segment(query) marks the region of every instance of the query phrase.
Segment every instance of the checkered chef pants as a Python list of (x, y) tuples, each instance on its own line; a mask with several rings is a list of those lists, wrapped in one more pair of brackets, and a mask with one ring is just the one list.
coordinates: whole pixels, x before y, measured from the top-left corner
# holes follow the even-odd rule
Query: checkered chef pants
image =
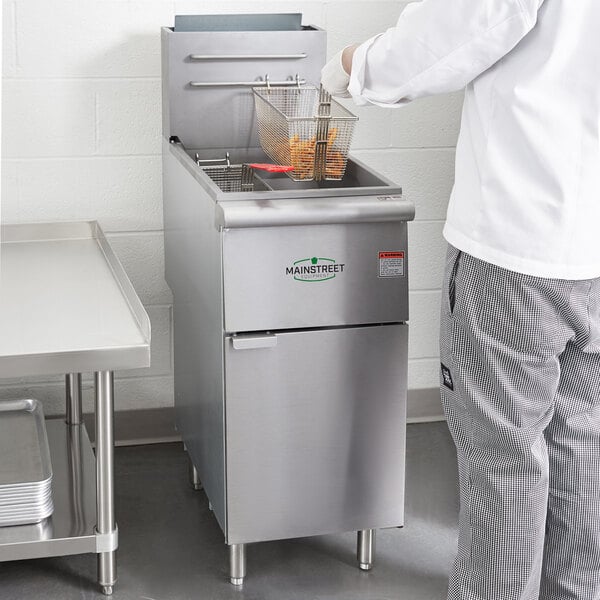
[(443, 291), (441, 329), (441, 390), (445, 414), (457, 448), (461, 499), (458, 552), (449, 587), (448, 600), (600, 600), (600, 279), (574, 281), (540, 278), (512, 272), (477, 259), (450, 246)]

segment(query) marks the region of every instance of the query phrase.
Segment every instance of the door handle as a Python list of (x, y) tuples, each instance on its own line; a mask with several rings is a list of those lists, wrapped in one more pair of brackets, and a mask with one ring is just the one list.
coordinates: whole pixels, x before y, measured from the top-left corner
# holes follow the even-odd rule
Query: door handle
[(239, 350), (254, 349), (269, 348), (277, 346), (277, 336), (274, 334), (270, 334), (266, 334), (236, 335), (231, 338), (234, 349)]

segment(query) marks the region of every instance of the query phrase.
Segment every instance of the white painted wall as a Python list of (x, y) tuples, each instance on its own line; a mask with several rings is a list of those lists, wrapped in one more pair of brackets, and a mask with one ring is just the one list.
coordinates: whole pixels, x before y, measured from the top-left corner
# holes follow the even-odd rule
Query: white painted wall
[[(2, 113), (2, 87), (3, 83), (2, 78), (0, 78), (0, 116)], [(2, 179), (2, 149), (0, 144), (0, 182)], [(0, 6), (0, 23), (3, 23), (3, 16), (4, 8), (3, 3)], [(0, 44), (0, 64), (3, 64), (3, 44)], [(0, 188), (0, 224), (2, 221), (1, 209), (2, 205), (2, 194)], [(2, 138), (2, 123), (0, 118), (0, 141)]]
[[(303, 12), (305, 22), (327, 28), (330, 55), (349, 43), (360, 41), (394, 24), (405, 3), (396, 1), (294, 0), (262, 1), (126, 0), (3, 0), (3, 124), (2, 217), (4, 222), (99, 219), (148, 310), (153, 326), (153, 365), (150, 370), (117, 374), (117, 409), (139, 409), (172, 405), (172, 298), (163, 276), (160, 140), (160, 26), (173, 24), (173, 14), (237, 12)], [(372, 107), (353, 109), (360, 117), (353, 153), (403, 186), (406, 196), (416, 203), (417, 219), (410, 227), (411, 291), (410, 388), (436, 388), (438, 379), (437, 336), (441, 270), (445, 250), (441, 230), (453, 177), (453, 161), (462, 97), (458, 94), (419, 101), (398, 111)], [(63, 411), (62, 381), (45, 379), (2, 382), (0, 397), (31, 396), (44, 397), (46, 413), (57, 414)], [(91, 409), (91, 383), (87, 381), (85, 389), (87, 409)]]

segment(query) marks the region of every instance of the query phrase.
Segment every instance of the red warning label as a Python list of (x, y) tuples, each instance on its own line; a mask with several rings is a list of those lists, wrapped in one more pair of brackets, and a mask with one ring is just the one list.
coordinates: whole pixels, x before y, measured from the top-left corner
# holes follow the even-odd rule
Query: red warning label
[(379, 251), (379, 277), (399, 277), (404, 276), (404, 261), (405, 255), (404, 251)]

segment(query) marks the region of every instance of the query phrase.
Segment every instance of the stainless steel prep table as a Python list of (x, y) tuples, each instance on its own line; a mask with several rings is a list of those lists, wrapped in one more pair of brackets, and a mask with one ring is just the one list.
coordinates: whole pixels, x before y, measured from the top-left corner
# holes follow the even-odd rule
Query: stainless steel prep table
[[(89, 553), (98, 553), (98, 581), (104, 594), (110, 594), (116, 579), (115, 551), (119, 543), (114, 513), (113, 452), (114, 370), (148, 367), (150, 363), (150, 325), (148, 317), (128, 278), (96, 222), (2, 225), (0, 243), (0, 379), (66, 373), (66, 421), (51, 420), (46, 423), (54, 476), (52, 487), (56, 509), (51, 517), (36, 525), (0, 528), (0, 561)], [(96, 454), (95, 458), (82, 420), (81, 397), (81, 372), (95, 372)]]

